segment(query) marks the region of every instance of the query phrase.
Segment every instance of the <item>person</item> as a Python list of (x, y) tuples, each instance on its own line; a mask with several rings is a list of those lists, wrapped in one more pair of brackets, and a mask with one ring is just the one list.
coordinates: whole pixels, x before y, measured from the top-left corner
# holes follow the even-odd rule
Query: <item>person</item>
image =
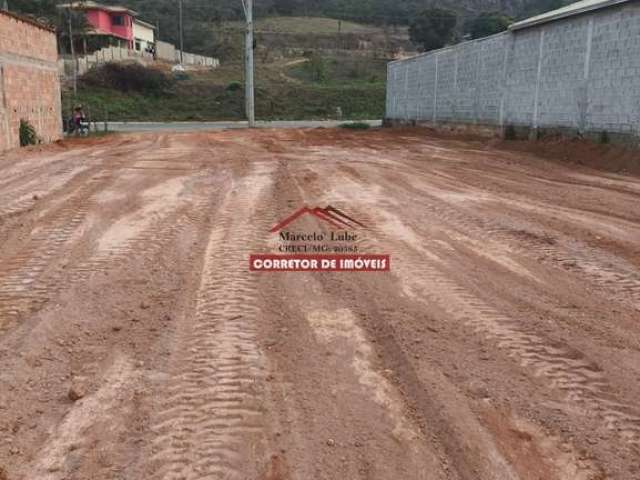
[(88, 125), (82, 104), (75, 107), (74, 112), (72, 117), (73, 129), (75, 133), (80, 135), (84, 135), (88, 134)]
[(77, 105), (74, 110), (73, 117), (74, 129), (78, 132), (80, 132), (82, 123), (85, 117), (82, 105)]

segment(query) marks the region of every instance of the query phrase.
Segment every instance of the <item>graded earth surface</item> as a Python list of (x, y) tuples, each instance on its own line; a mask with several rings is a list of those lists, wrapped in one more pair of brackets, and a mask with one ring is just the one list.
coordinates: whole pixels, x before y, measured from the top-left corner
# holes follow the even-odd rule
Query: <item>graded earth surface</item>
[[(638, 480), (640, 472), (640, 177), (608, 172), (485, 141), (441, 136), (423, 129), (351, 131), (294, 129), (278, 130), (124, 134), (10, 152), (0, 157), (0, 480), (102, 480), (291, 479)], [(359, 252), (391, 255), (391, 272), (249, 272), (249, 254), (276, 253), (281, 239), (270, 229), (300, 208), (331, 205), (367, 226), (356, 230)], [(331, 231), (331, 225), (307, 215), (296, 221), (296, 231)]]

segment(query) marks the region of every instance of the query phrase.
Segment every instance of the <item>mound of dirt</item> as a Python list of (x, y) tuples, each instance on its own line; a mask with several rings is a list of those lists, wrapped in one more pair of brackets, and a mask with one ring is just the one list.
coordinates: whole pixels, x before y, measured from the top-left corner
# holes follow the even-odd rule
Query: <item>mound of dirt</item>
[(588, 140), (563, 138), (556, 138), (552, 139), (544, 139), (537, 141), (500, 141), (497, 147), (522, 152), (532, 153), (549, 160), (586, 166), (602, 170), (619, 173), (631, 173), (640, 176), (640, 150), (619, 145), (597, 144)]

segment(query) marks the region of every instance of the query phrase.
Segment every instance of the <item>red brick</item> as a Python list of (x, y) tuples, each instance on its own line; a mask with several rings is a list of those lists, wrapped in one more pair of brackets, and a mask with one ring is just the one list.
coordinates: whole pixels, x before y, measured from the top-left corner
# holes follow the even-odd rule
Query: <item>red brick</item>
[(19, 126), (21, 118), (28, 121), (34, 126), (39, 137), (46, 142), (57, 140), (62, 136), (62, 126), (60, 92), (60, 86), (57, 67), (57, 46), (55, 34), (47, 28), (40, 27), (30, 21), (21, 19), (0, 12), (0, 151), (19, 146)]

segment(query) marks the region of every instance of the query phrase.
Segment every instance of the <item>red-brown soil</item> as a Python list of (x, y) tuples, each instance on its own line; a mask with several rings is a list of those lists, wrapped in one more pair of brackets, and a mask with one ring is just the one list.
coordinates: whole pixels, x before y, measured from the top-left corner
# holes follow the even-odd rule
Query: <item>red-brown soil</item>
[[(0, 160), (0, 480), (100, 480), (293, 479), (636, 480), (640, 472), (640, 178), (569, 163), (550, 147), (537, 153), (531, 147), (440, 136), (418, 129), (351, 132), (336, 130), (272, 130), (177, 134), (118, 135), (91, 141), (76, 141), (5, 154)], [(279, 240), (268, 230), (298, 208), (331, 204), (370, 227), (358, 232), (360, 251), (392, 255), (390, 273), (250, 273), (248, 255), (274, 251)], [(309, 217), (296, 224), (299, 231), (327, 230)]]

